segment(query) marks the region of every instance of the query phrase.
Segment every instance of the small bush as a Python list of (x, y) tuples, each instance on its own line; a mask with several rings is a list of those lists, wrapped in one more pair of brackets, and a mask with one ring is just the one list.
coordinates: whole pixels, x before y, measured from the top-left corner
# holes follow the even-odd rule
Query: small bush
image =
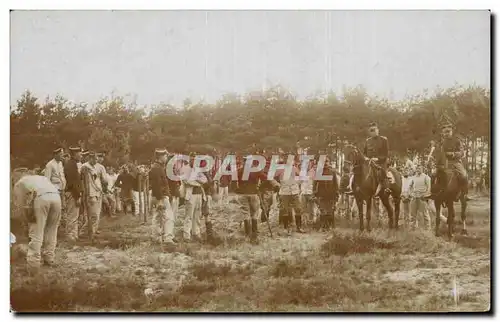
[(373, 238), (369, 236), (355, 235), (344, 235), (336, 234), (321, 246), (321, 251), (324, 256), (328, 257), (332, 255), (346, 256), (350, 254), (357, 253), (367, 253), (377, 248), (384, 249), (391, 249), (395, 247), (395, 242), (384, 241), (380, 241)]
[(292, 262), (288, 260), (280, 260), (274, 267), (272, 270), (271, 275), (276, 278), (281, 277), (299, 277), (303, 275), (307, 270), (307, 265), (305, 261)]

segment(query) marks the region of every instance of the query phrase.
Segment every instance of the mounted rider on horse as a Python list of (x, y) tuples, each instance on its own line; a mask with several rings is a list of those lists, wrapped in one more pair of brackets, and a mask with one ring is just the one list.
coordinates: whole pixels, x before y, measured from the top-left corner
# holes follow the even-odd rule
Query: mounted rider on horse
[(451, 178), (447, 174), (447, 169), (451, 174), (455, 174), (457, 178), (459, 186), (459, 193), (453, 196), (455, 201), (458, 201), (461, 197), (465, 197), (467, 200), (468, 186), (468, 179), (466, 170), (462, 162), (462, 158), (464, 157), (464, 147), (461, 139), (457, 136), (453, 134), (452, 123), (446, 120), (441, 123), (441, 140), (438, 145), (436, 156), (436, 166), (437, 170), (436, 175), (436, 188), (434, 192), (434, 195), (443, 193), (446, 190), (448, 182)]
[[(369, 133), (370, 137), (366, 139), (363, 151), (364, 156), (374, 162), (374, 164), (378, 170), (377, 181), (378, 184), (375, 196), (378, 196), (383, 189), (387, 189), (387, 172), (389, 149), (388, 139), (384, 136), (379, 136), (379, 130), (378, 126), (375, 122), (369, 123)], [(352, 194), (352, 186), (354, 175), (352, 175), (350, 181), (348, 188), (347, 194)]]

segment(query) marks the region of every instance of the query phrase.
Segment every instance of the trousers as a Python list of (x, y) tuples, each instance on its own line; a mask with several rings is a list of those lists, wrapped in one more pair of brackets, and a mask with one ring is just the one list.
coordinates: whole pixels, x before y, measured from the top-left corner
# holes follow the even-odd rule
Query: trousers
[[(94, 196), (90, 197), (86, 200), (86, 204), (87, 216), (84, 218), (84, 222), (80, 230), (83, 235), (88, 227), (88, 225), (91, 225), (91, 230), (94, 235), (97, 231), (99, 226), (100, 218), (102, 207), (102, 196)], [(90, 218), (90, 223), (88, 222), (88, 218)]]
[(241, 220), (250, 219), (257, 219), (257, 215), (259, 214), (260, 204), (260, 200), (257, 194), (241, 194), (243, 195), (239, 195), (239, 201), (243, 208), (244, 209)]
[(79, 222), (80, 204), (77, 205), (77, 200), (75, 200), (71, 192), (66, 192), (66, 212), (62, 215), (65, 216), (65, 230), (66, 238), (70, 240), (74, 240), (78, 239), (78, 226)]
[(192, 234), (197, 237), (201, 237), (201, 229), (202, 203), (202, 194), (191, 194), (187, 200), (185, 200), (185, 217), (183, 231), (183, 238), (189, 240)]
[(417, 217), (418, 213), (422, 213), (424, 225), (425, 230), (430, 230), (431, 228), (431, 224), (430, 217), (428, 209), (428, 202), (425, 200), (421, 198), (413, 198), (410, 203), (411, 212), (410, 221), (410, 228), (415, 229), (417, 224)]
[(47, 262), (54, 262), (55, 250), (57, 243), (57, 232), (61, 216), (61, 199), (59, 194), (51, 193), (53, 194), (45, 194), (40, 196), (34, 200), (34, 211), (35, 221), (29, 224), (29, 240), (27, 255), (27, 259), (28, 265), (36, 267), (40, 266), (42, 247), (43, 245), (43, 259)]
[(152, 197), (152, 220), (151, 224), (153, 239), (160, 239), (164, 242), (172, 242), (174, 238), (174, 231), (175, 217), (168, 197), (166, 197), (159, 199)]

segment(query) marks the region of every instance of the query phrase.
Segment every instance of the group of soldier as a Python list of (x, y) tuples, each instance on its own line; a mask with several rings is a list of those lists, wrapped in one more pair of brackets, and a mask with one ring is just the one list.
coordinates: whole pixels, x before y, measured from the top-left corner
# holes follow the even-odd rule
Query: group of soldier
[[(86, 235), (93, 236), (99, 233), (99, 223), (104, 201), (111, 215), (115, 214), (116, 204), (120, 209), (120, 195), (123, 202), (123, 211), (127, 210), (127, 201), (135, 198), (128, 193), (117, 194), (113, 188), (123, 186), (128, 192), (132, 183), (127, 184), (130, 169), (125, 166), (119, 176), (103, 166), (104, 154), (91, 151), (84, 151), (79, 147), (69, 147), (69, 160), (63, 161), (64, 152), (62, 148), (54, 150), (54, 158), (48, 162), (42, 175), (27, 175), (20, 179), (14, 186), (14, 197), (22, 212), (29, 220), (29, 241), (27, 260), (32, 267), (41, 265), (41, 258), (48, 265), (54, 265), (54, 253), (57, 241), (57, 231), (62, 215), (64, 232), (67, 240), (73, 242)], [(303, 215), (307, 213), (313, 217), (315, 205), (319, 208), (318, 228), (329, 229), (335, 225), (335, 208), (340, 193), (352, 194), (352, 175), (346, 190), (340, 187), (336, 168), (327, 157), (325, 166), (317, 169), (315, 162), (310, 162), (306, 172), (301, 171), (301, 160), (297, 158), (290, 173), (283, 170), (274, 171), (273, 177), (268, 176), (272, 162), (268, 159), (263, 171), (252, 172), (245, 179), (245, 166), (240, 162), (234, 170), (237, 176), (235, 193), (245, 209), (241, 218), (245, 234), (253, 244), (258, 243), (259, 222), (269, 222), (273, 200), (278, 203), (279, 222), (289, 234), (293, 225), (298, 233), (303, 233)], [(232, 177), (226, 174), (214, 181), (213, 172), (195, 166), (195, 154), (191, 155), (190, 161), (181, 161), (174, 171), (176, 178), (167, 175), (166, 166), (170, 158), (175, 157), (165, 149), (156, 149), (151, 167), (137, 170), (148, 178), (149, 187), (152, 235), (154, 239), (168, 246), (173, 246), (178, 242), (174, 233), (174, 225), (180, 202), (185, 204), (185, 216), (182, 238), (184, 242), (201, 241), (201, 219), (205, 220), (206, 242), (217, 243), (218, 239), (214, 232), (211, 214), (212, 204), (222, 197), (219, 202), (224, 202)], [(461, 161), (463, 146), (460, 140), (452, 135), (451, 123), (444, 123), (442, 129), (441, 150), (446, 158), (437, 160), (437, 177), (439, 183), (445, 164), (457, 173), (461, 183), (467, 184), (466, 173)], [(377, 123), (370, 123), (368, 130), (370, 136), (366, 141), (363, 153), (366, 158), (378, 164), (381, 170), (378, 180), (379, 186), (377, 193), (385, 188), (389, 144), (387, 138), (380, 136)], [(412, 209), (416, 212), (423, 206), (418, 200), (431, 197), (430, 179), (419, 166), (416, 176), (412, 176), (413, 193), (402, 196), (413, 200)], [(313, 180), (318, 170), (324, 175), (333, 175), (331, 180)], [(251, 154), (244, 158), (247, 165), (256, 162)], [(134, 214), (138, 213), (137, 202), (133, 203)], [(286, 159), (280, 159), (279, 163), (285, 163)]]

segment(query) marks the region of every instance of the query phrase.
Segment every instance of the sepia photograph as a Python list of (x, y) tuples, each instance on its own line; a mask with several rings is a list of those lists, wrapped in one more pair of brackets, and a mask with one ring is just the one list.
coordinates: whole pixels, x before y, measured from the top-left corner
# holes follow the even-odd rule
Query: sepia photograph
[(57, 312), (250, 312), (410, 313), (489, 312), (492, 308), (492, 193), (492, 105), (491, 93), (492, 11), (476, 10), (10, 10), (10, 309), (12, 313)]

